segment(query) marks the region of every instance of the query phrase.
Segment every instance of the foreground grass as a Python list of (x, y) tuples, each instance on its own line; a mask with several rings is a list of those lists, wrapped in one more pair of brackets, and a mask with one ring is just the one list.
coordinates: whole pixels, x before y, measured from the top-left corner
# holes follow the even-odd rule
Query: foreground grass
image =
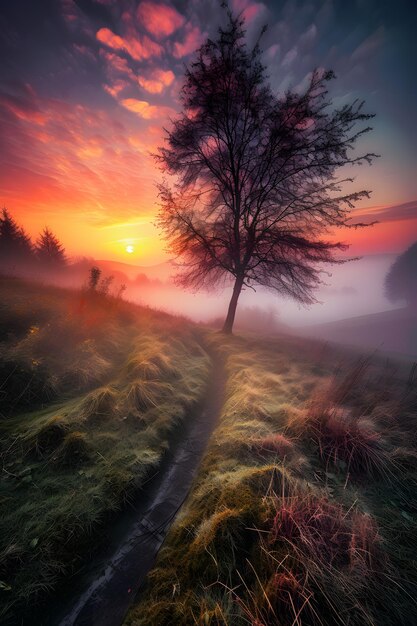
[(417, 493), (416, 382), (405, 367), (374, 358), (365, 359), (290, 339), (264, 341), (235, 338), (227, 340), (212, 336), (213, 348), (224, 354), (227, 370), (227, 398), (218, 426), (213, 435), (192, 492), (168, 536), (139, 601), (126, 618), (125, 626), (157, 626), (203, 624), (237, 626), (248, 624), (254, 626), (332, 624), (373, 625), (411, 624), (417, 608), (414, 600), (417, 581), (413, 540), (417, 529), (415, 502)]
[(105, 536), (105, 523), (110, 514), (128, 503), (132, 494), (142, 487), (157, 469), (175, 431), (204, 393), (210, 361), (196, 339), (195, 331), (181, 320), (97, 295), (46, 288), (4, 279), (0, 284), (0, 325), (2, 332), (0, 347), (1, 473), (0, 511), (0, 621), (13, 620), (48, 593), (73, 572)]

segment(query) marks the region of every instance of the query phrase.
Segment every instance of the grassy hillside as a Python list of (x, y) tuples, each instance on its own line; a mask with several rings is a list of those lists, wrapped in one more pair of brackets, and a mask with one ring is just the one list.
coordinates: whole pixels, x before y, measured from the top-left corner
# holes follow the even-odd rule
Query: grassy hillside
[(154, 475), (186, 420), (192, 418), (207, 390), (210, 362), (203, 345), (226, 365), (226, 398), (190, 495), (174, 523), (145, 586), (125, 621), (126, 626), (210, 625), (233, 626), (387, 625), (408, 624), (415, 611), (415, 535), (417, 531), (417, 376), (410, 363), (371, 357), (314, 341), (285, 337), (224, 337), (172, 317), (99, 294), (43, 287), (17, 280), (0, 279), (0, 448), (2, 463), (0, 495), (0, 622), (30, 623), (29, 611), (77, 572), (105, 540), (110, 521)]
[(143, 485), (157, 468), (176, 428), (204, 393), (210, 360), (200, 346), (192, 327), (177, 319), (94, 293), (69, 291), (37, 286), (17, 280), (0, 279), (0, 428), (2, 465), (0, 503), (0, 621), (11, 620), (45, 596), (73, 571), (103, 537), (103, 525), (110, 514), (128, 502), (132, 493)]
[(307, 625), (376, 625), (410, 624), (410, 617), (416, 613), (415, 588), (417, 581), (415, 564), (417, 449), (416, 429), (417, 411), (416, 378), (407, 367), (376, 358), (368, 359), (315, 344), (282, 338), (268, 340), (233, 338), (227, 341), (214, 334), (211, 340), (215, 349), (224, 354), (227, 370), (227, 398), (190, 497), (173, 526), (139, 600), (126, 619), (125, 626), (212, 625), (232, 626)]

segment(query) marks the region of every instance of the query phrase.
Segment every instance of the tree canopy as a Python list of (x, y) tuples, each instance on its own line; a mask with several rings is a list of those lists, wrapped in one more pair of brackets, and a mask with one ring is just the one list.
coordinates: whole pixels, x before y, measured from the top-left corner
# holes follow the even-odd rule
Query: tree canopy
[(417, 309), (417, 242), (412, 245), (401, 255), (395, 260), (388, 273), (385, 280), (385, 292), (389, 300), (396, 302), (400, 300), (405, 300), (410, 307)]
[(242, 287), (262, 286), (306, 304), (314, 302), (314, 290), (321, 281), (320, 264), (340, 262), (335, 254), (346, 246), (327, 240), (329, 230), (342, 226), (353, 226), (349, 221), (349, 213), (357, 201), (369, 195), (367, 190), (344, 193), (344, 187), (351, 179), (338, 179), (335, 172), (344, 165), (371, 162), (374, 154), (352, 155), (355, 143), (370, 127), (356, 128), (357, 122), (365, 122), (373, 117), (363, 111), (363, 102), (357, 101), (335, 109), (328, 98), (327, 84), (335, 75), (330, 71), (313, 71), (307, 86), (302, 93), (290, 91), (280, 95), (274, 94), (268, 82), (259, 44), (250, 50), (246, 44), (243, 20), (228, 13), (228, 23), (219, 29), (217, 40), (209, 40), (199, 48), (195, 60), (186, 71), (181, 95), (182, 111), (167, 133), (166, 142), (157, 155), (163, 170), (174, 178), (174, 183), (164, 182), (160, 187), (161, 208), (159, 214), (159, 222), (181, 267), (177, 282), (183, 286), (199, 289), (223, 285), (232, 278), (234, 286), (224, 330), (231, 333), (238, 299)]

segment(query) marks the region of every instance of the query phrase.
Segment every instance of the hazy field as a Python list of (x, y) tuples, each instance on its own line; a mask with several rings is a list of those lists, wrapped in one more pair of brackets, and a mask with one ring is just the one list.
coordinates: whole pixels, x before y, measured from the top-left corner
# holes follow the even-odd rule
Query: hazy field
[(407, 624), (415, 610), (414, 591), (417, 580), (414, 561), (415, 505), (417, 467), (415, 427), (417, 414), (416, 380), (408, 378), (409, 369), (379, 357), (368, 358), (315, 343), (279, 337), (274, 339), (234, 338), (227, 342), (214, 334), (211, 340), (227, 361), (227, 398), (190, 497), (176, 521), (137, 606), (130, 613), (125, 623), (130, 626), (181, 624), (263, 625), (276, 624)]
[(127, 626), (152, 626), (200, 624), (227, 625), (407, 624), (415, 611), (415, 554), (417, 475), (417, 378), (411, 362), (390, 360), (382, 354), (366, 355), (320, 342), (281, 335), (266, 337), (247, 334), (226, 339), (219, 333), (158, 312), (94, 293), (45, 287), (13, 279), (2, 279), (0, 287), (1, 450), (2, 460), (0, 534), (1, 621), (6, 624), (56, 623), (34, 619), (30, 613), (39, 603), (48, 616), (48, 603), (93, 560), (108, 539), (113, 521), (124, 516), (149, 478), (160, 473), (164, 456), (183, 425), (198, 417), (211, 374), (224, 363), (225, 375), (209, 392), (225, 398), (190, 494), (175, 521), (152, 570), (124, 621)]
[(17, 615), (50, 592), (105, 539), (105, 522), (109, 514), (129, 502), (129, 498), (156, 472), (174, 431), (204, 392), (208, 369), (208, 358), (194, 337), (194, 331), (179, 320), (99, 295), (40, 287), (4, 278), (0, 286), (1, 293), (0, 324), (2, 335), (0, 347), (1, 386), (0, 411), (2, 470), (0, 527), (1, 545), (0, 567), (2, 616)]

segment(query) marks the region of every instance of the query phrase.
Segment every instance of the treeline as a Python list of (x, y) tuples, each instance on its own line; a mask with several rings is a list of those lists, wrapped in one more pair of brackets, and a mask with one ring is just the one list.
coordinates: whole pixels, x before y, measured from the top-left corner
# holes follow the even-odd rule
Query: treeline
[(0, 214), (0, 269), (8, 273), (30, 268), (34, 271), (38, 270), (53, 271), (61, 270), (69, 264), (63, 245), (49, 228), (45, 227), (36, 240), (33, 242), (22, 226), (17, 223), (8, 210), (4, 208)]

